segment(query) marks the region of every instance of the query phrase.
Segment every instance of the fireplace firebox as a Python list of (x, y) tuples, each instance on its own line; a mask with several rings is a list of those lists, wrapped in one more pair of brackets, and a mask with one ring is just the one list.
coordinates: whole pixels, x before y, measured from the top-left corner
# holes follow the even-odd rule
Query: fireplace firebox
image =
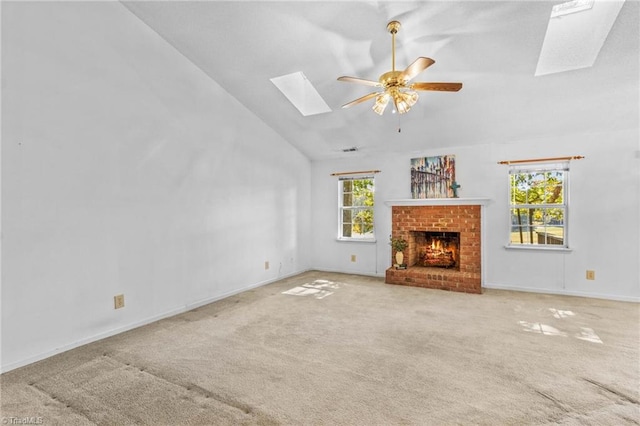
[(460, 232), (411, 231), (410, 236), (409, 244), (414, 246), (412, 251), (415, 255), (410, 265), (451, 269), (460, 270)]

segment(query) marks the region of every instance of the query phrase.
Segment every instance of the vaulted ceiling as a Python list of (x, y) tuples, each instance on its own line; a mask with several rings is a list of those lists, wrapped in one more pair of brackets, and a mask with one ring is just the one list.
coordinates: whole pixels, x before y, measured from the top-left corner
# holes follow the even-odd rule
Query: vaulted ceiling
[[(626, 0), (592, 67), (539, 76), (535, 73), (553, 5), (561, 2), (533, 1), (433, 1), (411, 2), (381, 1), (194, 1), (122, 2), (125, 6), (247, 108), (312, 160), (499, 142), (514, 143), (556, 134), (561, 144), (562, 135), (587, 132), (602, 132), (612, 128), (637, 128), (639, 117), (639, 2)], [(337, 77), (347, 75), (374, 80), (391, 68), (391, 37), (385, 27), (393, 19), (403, 23), (396, 40), (396, 64), (401, 70), (419, 56), (434, 58), (435, 64), (416, 77), (414, 81), (462, 82), (464, 86), (460, 93), (420, 92), (419, 102), (406, 114), (392, 114), (389, 109), (382, 117), (371, 111), (372, 100), (344, 110), (340, 106), (370, 92), (375, 88), (336, 81)], [(270, 78), (302, 71), (333, 111), (304, 117), (272, 83)], [(358, 152), (344, 153), (344, 148), (358, 147)]]

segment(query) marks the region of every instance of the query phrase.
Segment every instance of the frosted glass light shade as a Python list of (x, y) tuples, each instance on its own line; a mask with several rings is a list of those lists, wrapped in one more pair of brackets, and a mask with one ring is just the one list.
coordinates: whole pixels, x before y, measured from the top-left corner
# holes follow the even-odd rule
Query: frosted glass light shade
[(376, 99), (373, 109), (377, 114), (382, 115), (384, 112), (389, 101), (390, 97), (388, 93), (384, 93), (382, 94), (377, 96)]

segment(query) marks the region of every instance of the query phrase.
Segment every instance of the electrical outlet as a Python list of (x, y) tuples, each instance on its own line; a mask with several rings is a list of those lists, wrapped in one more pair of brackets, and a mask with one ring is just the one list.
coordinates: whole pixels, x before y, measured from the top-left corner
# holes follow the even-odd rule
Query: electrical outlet
[(267, 270), (269, 269), (270, 265), (269, 266), (269, 261), (265, 261), (264, 264), (264, 269)]
[(119, 309), (124, 307), (124, 296), (125, 295), (122, 294), (114, 296), (114, 309)]
[(356, 262), (356, 255), (351, 255), (351, 262)]
[(587, 270), (586, 273), (586, 279), (589, 280), (595, 280), (595, 271), (593, 270)]

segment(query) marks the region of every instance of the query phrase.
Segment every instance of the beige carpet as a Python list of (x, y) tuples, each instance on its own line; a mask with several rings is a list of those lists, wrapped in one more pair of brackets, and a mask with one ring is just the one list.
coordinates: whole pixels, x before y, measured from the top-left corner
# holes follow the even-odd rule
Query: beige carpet
[(164, 425), (251, 425), (255, 424), (322, 425), (538, 424), (619, 425), (640, 423), (639, 304), (592, 299), (488, 290), (481, 296), (383, 284), (383, 279), (331, 273), (309, 272), (71, 351), (1, 375), (3, 423), (29, 418), (46, 425), (127, 424)]

